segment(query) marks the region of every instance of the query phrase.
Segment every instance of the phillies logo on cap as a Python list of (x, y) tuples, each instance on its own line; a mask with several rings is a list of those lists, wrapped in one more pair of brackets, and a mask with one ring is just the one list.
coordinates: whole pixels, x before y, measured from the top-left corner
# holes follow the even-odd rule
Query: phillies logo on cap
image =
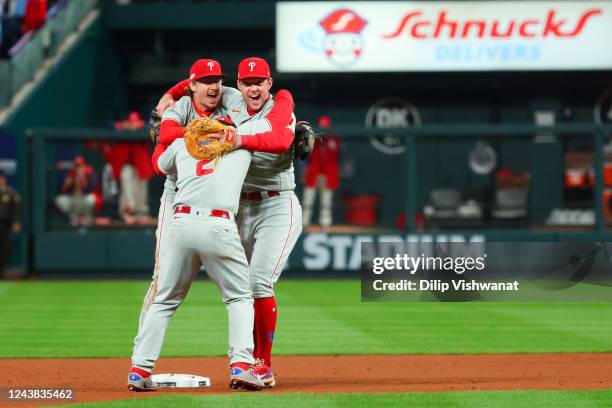
[(222, 72), (221, 66), (219, 62), (215, 60), (209, 59), (199, 59), (191, 66), (190, 71), (189, 80), (197, 80), (204, 77), (216, 76), (221, 77), (225, 76)]
[(239, 65), (238, 70), (238, 79), (255, 78), (271, 78), (269, 64), (262, 58), (255, 57), (251, 57), (242, 60)]
[(333, 11), (320, 21), (318, 27), (300, 36), (300, 41), (303, 46), (312, 51), (323, 53), (330, 62), (340, 68), (347, 68), (354, 64), (363, 53), (363, 39), (361, 34), (368, 22), (355, 12), (349, 9), (344, 8)]

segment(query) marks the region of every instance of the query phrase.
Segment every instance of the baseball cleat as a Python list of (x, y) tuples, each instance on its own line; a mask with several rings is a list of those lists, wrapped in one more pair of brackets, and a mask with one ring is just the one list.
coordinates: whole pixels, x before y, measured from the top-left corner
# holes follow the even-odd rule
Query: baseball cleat
[(276, 384), (274, 374), (271, 368), (265, 364), (263, 359), (258, 359), (253, 367), (253, 371), (257, 378), (261, 380), (264, 384), (266, 388), (274, 388)]
[(229, 386), (233, 389), (242, 389), (250, 391), (257, 391), (265, 388), (265, 383), (261, 380), (254, 374), (252, 369), (245, 370), (241, 368), (237, 367), (232, 367), (230, 377), (230, 382)]
[(157, 391), (157, 385), (152, 381), (150, 373), (149, 373), (144, 370), (134, 367), (133, 367), (130, 372), (128, 376), (128, 381), (127, 385), (129, 390), (136, 392), (142, 392)]

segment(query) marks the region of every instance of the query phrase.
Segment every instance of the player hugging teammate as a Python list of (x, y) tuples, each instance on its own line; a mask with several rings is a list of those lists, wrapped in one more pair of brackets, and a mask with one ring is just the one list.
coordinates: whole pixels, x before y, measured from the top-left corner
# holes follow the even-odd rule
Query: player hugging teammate
[[(223, 77), (220, 64), (213, 60), (198, 60), (191, 68), (189, 78), (170, 89), (160, 100), (156, 111), (163, 113), (157, 146), (152, 159), (155, 169), (167, 175), (160, 207), (154, 276), (143, 305), (132, 360), (132, 369), (128, 377), (128, 388), (137, 391), (156, 389), (150, 377), (160, 351), (168, 322), (184, 298), (201, 264), (192, 262), (195, 255), (220, 290), (228, 311), (229, 329), (230, 387), (253, 390), (275, 386), (276, 382), (272, 371), (271, 352), (277, 320), (277, 307), (274, 295), (274, 287), (301, 232), (302, 226), (301, 206), (294, 192), (295, 184), (292, 144), (296, 126), (291, 93), (282, 89), (273, 98), (270, 92), (273, 82), (267, 62), (260, 58), (246, 58), (240, 62), (238, 69), (238, 90), (220, 85)], [(199, 160), (193, 149), (211, 143), (202, 139), (188, 140), (188, 134), (197, 133), (201, 129), (184, 131), (189, 124), (201, 117), (220, 118), (220, 122), (238, 125), (235, 132), (219, 123), (212, 124), (220, 143), (232, 143), (234, 151), (214, 160)], [(300, 134), (306, 136), (299, 149), (309, 150), (312, 140), (312, 128), (300, 123)]]

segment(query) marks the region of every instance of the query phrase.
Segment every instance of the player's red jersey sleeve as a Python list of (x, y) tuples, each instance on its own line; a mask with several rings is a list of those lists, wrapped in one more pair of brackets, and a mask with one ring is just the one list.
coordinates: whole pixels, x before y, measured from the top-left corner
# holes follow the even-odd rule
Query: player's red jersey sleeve
[(160, 175), (164, 175), (164, 173), (159, 169), (158, 162), (159, 157), (166, 151), (167, 147), (167, 146), (161, 144), (157, 144), (152, 155), (151, 162), (154, 170), (156, 174)]
[(292, 115), (294, 103), (291, 93), (287, 91), (281, 90), (275, 95), (275, 105), (266, 117), (271, 126), (271, 131), (249, 135), (241, 135), (241, 140), (245, 149), (256, 151), (272, 153), (283, 153), (290, 147), (294, 137), (294, 119)]
[(175, 101), (179, 100), (182, 97), (186, 95), (185, 90), (189, 85), (190, 81), (189, 78), (178, 83), (169, 89), (166, 93), (166, 94), (170, 94)]
[(178, 138), (182, 138), (184, 134), (184, 127), (180, 126), (180, 124), (173, 120), (167, 119), (162, 122), (160, 127), (159, 138), (158, 142), (163, 145), (168, 146), (175, 140)]

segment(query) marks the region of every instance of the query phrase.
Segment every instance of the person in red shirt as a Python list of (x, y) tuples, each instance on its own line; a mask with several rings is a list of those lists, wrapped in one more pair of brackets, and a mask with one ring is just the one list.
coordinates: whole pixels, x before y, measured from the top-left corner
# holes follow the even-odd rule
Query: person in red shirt
[(47, 0), (28, 0), (26, 7), (24, 18), (22, 26), (22, 31), (24, 34), (30, 31), (37, 30), (41, 28), (45, 24), (48, 6), (47, 5)]
[(69, 217), (71, 225), (75, 226), (82, 225), (91, 225), (93, 220), (92, 216), (94, 207), (96, 202), (94, 191), (96, 180), (94, 171), (92, 167), (86, 163), (84, 157), (78, 156), (74, 158), (73, 168), (69, 170), (60, 189), (60, 193), (55, 200), (56, 206), (65, 214)]
[[(317, 139), (312, 153), (305, 171), (303, 201), (303, 225), (308, 227), (311, 223), (313, 208), (317, 189), (321, 190), (320, 191), (319, 224), (324, 227), (328, 227), (332, 224), (333, 202), (333, 192), (339, 188), (339, 158), (340, 138), (337, 136), (325, 136), (321, 139)], [(328, 115), (319, 117), (319, 126), (324, 129), (331, 127), (332, 122)]]
[[(149, 159), (149, 146), (147, 141), (137, 141), (135, 142), (119, 142), (114, 144), (107, 158), (113, 169), (113, 177), (120, 182), (119, 212), (122, 219), (128, 224), (149, 224), (155, 221), (149, 216), (148, 195), (148, 183), (154, 174)], [(143, 129), (145, 125), (141, 114), (133, 110), (126, 119), (115, 123), (115, 129), (122, 131), (137, 131)]]

